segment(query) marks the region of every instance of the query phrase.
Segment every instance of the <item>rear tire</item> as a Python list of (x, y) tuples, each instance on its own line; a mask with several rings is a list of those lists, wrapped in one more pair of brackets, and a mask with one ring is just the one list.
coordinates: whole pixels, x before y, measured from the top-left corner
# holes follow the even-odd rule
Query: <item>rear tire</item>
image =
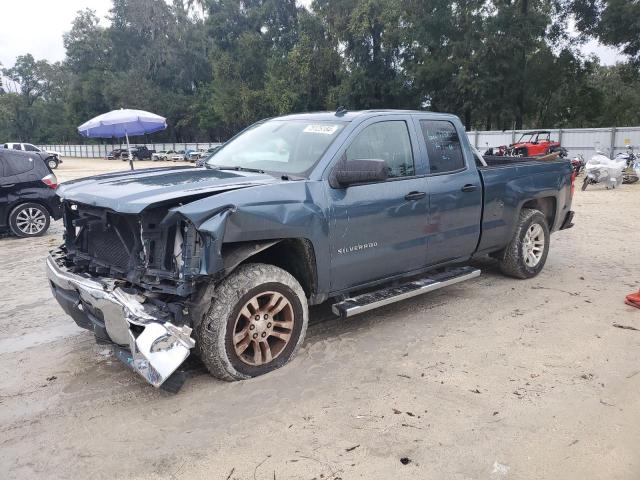
[(550, 233), (546, 218), (541, 211), (533, 209), (522, 209), (519, 215), (517, 225), (512, 240), (503, 251), (499, 259), (501, 271), (506, 275), (521, 279), (531, 278), (537, 276), (543, 268), (547, 258), (550, 242)]
[(269, 264), (251, 263), (240, 266), (216, 288), (210, 310), (196, 330), (196, 347), (202, 361), (213, 376), (228, 381), (247, 379), (267, 373), (283, 366), (294, 357), (304, 339), (308, 323), (308, 312), (307, 299), (301, 286), (293, 276), (284, 270)]
[(37, 203), (24, 203), (15, 207), (11, 212), (9, 218), (9, 222), (10, 228), (13, 234), (19, 237), (34, 237), (43, 235), (48, 229), (50, 225), (50, 215), (46, 208), (42, 205)]

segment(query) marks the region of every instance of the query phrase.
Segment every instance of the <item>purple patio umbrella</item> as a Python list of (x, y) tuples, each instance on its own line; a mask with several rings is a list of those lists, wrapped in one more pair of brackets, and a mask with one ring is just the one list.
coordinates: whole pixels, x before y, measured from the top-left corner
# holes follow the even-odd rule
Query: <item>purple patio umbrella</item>
[(95, 117), (79, 126), (78, 130), (81, 135), (91, 138), (126, 138), (127, 146), (129, 153), (130, 166), (133, 171), (133, 162), (129, 140), (129, 136), (141, 135), (151, 133), (165, 129), (167, 126), (165, 118), (160, 116), (143, 110), (123, 109), (118, 109)]

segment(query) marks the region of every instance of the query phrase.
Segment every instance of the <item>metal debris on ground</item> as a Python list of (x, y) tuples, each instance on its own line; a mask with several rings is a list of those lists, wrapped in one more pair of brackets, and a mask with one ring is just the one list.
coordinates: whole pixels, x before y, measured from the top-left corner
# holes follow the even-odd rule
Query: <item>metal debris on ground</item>
[(619, 324), (617, 323), (613, 323), (613, 326), (617, 328), (629, 330), (640, 331), (640, 329), (637, 328), (632, 326)]

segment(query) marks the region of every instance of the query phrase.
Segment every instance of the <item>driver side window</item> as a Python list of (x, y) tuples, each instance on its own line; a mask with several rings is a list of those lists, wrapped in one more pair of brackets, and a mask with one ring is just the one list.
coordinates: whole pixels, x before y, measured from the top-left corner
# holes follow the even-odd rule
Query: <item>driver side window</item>
[(405, 121), (383, 121), (369, 126), (360, 132), (345, 152), (346, 160), (370, 159), (385, 160), (389, 171), (388, 178), (394, 178), (415, 175), (414, 161), (408, 129)]

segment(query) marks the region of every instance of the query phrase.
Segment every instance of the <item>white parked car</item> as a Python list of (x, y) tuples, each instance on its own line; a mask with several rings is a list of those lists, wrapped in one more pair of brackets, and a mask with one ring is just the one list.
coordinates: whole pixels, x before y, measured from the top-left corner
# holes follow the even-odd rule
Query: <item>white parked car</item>
[(167, 152), (165, 151), (160, 151), (158, 152), (154, 152), (151, 157), (151, 160), (154, 161), (166, 160), (166, 156)]
[(10, 142), (3, 144), (3, 148), (30, 152), (39, 152), (46, 153), (50, 155), (46, 161), (48, 165), (51, 169), (57, 168), (60, 163), (63, 163), (61, 153), (54, 151), (47, 151), (40, 148), (32, 144), (28, 143), (23, 143)]
[(194, 162), (199, 159), (203, 157), (206, 153), (204, 149), (197, 149), (199, 150), (190, 151), (188, 160), (191, 162)]
[(173, 154), (171, 158), (172, 161), (175, 162), (182, 161), (186, 161), (187, 159), (187, 155), (185, 151), (183, 150), (179, 150)]

